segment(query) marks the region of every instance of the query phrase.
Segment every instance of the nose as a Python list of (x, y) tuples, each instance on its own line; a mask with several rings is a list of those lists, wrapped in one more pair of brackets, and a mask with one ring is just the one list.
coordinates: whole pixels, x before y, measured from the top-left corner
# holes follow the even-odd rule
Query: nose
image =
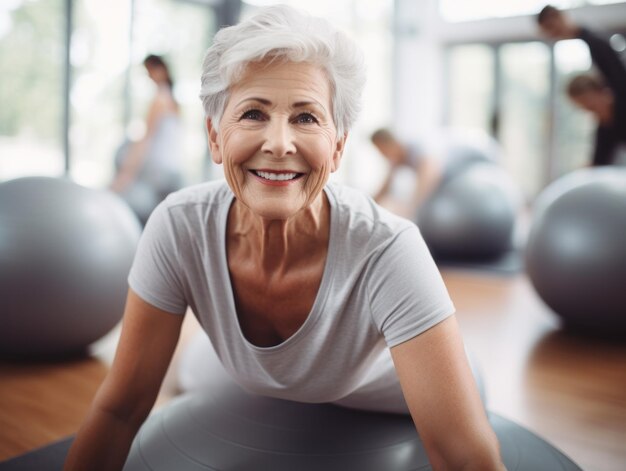
[(290, 126), (290, 123), (282, 120), (271, 120), (266, 128), (262, 150), (263, 153), (276, 157), (283, 157), (295, 154), (296, 150), (293, 131)]

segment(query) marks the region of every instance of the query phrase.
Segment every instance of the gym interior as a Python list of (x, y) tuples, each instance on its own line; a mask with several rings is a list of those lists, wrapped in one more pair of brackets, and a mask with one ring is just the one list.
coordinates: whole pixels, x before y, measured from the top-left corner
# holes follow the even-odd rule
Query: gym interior
[[(314, 2), (253, 0), (5, 0), (0, 6), (0, 423), (0, 470), (58, 469), (112, 363), (120, 335), (129, 272), (139, 239), (153, 209), (172, 191), (225, 177), (223, 168), (211, 159), (199, 91), (203, 57), (219, 28), (252, 17), (261, 8), (280, 2), (326, 19), (349, 35), (363, 50), (368, 71), (361, 112), (349, 134), (340, 168), (329, 179), (375, 197), (385, 186), (387, 194), (375, 200), (390, 211), (417, 223), (453, 301), (465, 346), (480, 379), (485, 408), (495, 421), (511, 425), (524, 445), (517, 446), (515, 436), (500, 437), (513, 469), (583, 469), (589, 471), (623, 471), (626, 467), (626, 138), (622, 142), (611, 165), (593, 164), (598, 125), (593, 114), (576, 105), (566, 90), (575, 75), (600, 71), (582, 38), (556, 38), (543, 35), (536, 16), (548, 2), (489, 0), (318, 0)], [(626, 65), (626, 2), (615, 0), (554, 0), (551, 4), (607, 42), (618, 61)], [(381, 128), (402, 143), (415, 143), (427, 158), (460, 164), (445, 176), (417, 211), (410, 199), (425, 183), (414, 175), (419, 165), (390, 162), (372, 137)], [(181, 409), (178, 379), (187, 347), (202, 328), (188, 308), (179, 341), (150, 417)], [(126, 157), (171, 145), (176, 140), (175, 161), (139, 173), (146, 178), (117, 191)], [(170, 73), (168, 95), (176, 120), (152, 131), (161, 88), (147, 60), (150, 55), (167, 59)], [(322, 469), (365, 470), (360, 461), (344, 461), (352, 451), (329, 445), (344, 460), (316, 467), (295, 461), (280, 467), (258, 467), (252, 462), (212, 467), (198, 458), (188, 469)], [(400, 462), (401, 449), (379, 471), (430, 469)], [(357, 432), (345, 424), (353, 416), (328, 413), (329, 421), (343, 421), (345, 435)], [(299, 411), (272, 404), (278, 421)], [(392, 423), (370, 423), (390, 433), (382, 441), (399, 432)], [(146, 462), (126, 470), (169, 469)], [(543, 455), (553, 463), (540, 467)], [(314, 411), (303, 412), (310, 421)]]

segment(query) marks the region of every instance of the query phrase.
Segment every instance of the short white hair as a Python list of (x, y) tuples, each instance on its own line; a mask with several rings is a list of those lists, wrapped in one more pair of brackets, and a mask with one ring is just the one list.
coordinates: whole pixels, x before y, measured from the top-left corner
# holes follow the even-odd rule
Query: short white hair
[(264, 8), (251, 18), (236, 25), (221, 29), (215, 36), (212, 44), (207, 51), (203, 63), (200, 95), (206, 117), (212, 120), (214, 126), (218, 126), (229, 97), (229, 89), (241, 76), (248, 64), (266, 59), (294, 62), (305, 62), (320, 66), (328, 76), (331, 92), (333, 118), (338, 134), (342, 135), (350, 130), (357, 117), (361, 107), (361, 95), (365, 82), (365, 63), (362, 52), (352, 39), (322, 18), (317, 18), (285, 5), (278, 5)]

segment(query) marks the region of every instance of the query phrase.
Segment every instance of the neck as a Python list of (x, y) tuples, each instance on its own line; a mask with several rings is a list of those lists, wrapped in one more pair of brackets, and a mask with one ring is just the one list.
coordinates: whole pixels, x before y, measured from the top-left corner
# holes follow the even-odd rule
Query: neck
[(302, 261), (303, 257), (314, 253), (316, 249), (327, 246), (329, 234), (330, 220), (330, 207), (325, 194), (321, 192), (313, 203), (290, 218), (285, 220), (267, 219), (252, 213), (249, 208), (235, 200), (229, 216), (229, 237), (231, 241), (239, 246), (245, 247), (248, 256), (258, 264), (264, 272), (276, 273), (288, 270), (292, 266)]

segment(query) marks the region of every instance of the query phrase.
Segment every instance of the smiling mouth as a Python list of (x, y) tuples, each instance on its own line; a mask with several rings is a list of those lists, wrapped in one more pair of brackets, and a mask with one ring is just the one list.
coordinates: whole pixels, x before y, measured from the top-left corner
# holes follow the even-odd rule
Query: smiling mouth
[(266, 180), (273, 181), (288, 181), (295, 180), (303, 176), (305, 174), (301, 173), (284, 171), (278, 172), (274, 172), (259, 170), (251, 170), (249, 171), (258, 177)]

